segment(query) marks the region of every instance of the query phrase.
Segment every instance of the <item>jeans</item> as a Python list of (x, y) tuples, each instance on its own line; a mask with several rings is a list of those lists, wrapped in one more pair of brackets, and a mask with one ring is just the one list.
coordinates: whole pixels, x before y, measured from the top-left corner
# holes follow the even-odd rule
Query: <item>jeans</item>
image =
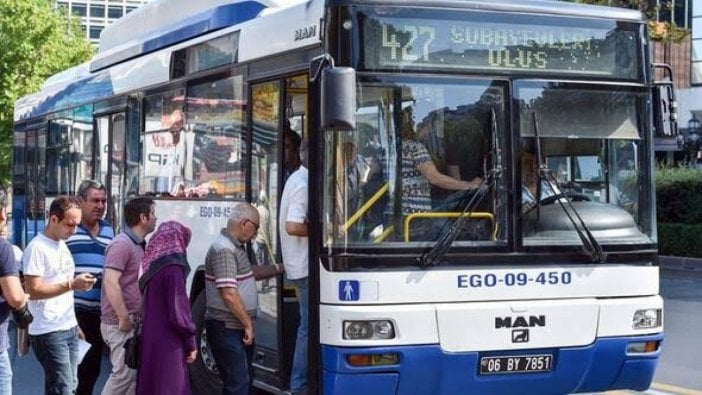
[(215, 320), (207, 320), (205, 323), (208, 343), (222, 380), (224, 385), (222, 391), (222, 395), (249, 395), (253, 378), (252, 371), (253, 353), (254, 345), (247, 346), (243, 343), (244, 331), (240, 329), (236, 329), (226, 328), (223, 322)]
[(68, 395), (73, 394), (77, 387), (78, 332), (76, 327), (68, 330), (52, 332), (41, 335), (34, 336), (30, 336), (30, 342), (33, 350), (44, 371), (45, 379), (44, 378), (45, 394)]
[(290, 280), (298, 288), (298, 293), (300, 317), (295, 346), (290, 383), (290, 388), (293, 393), (303, 390), (307, 388), (308, 341), (308, 331), (309, 289), (308, 278)]
[(76, 395), (92, 395), (95, 384), (100, 374), (104, 342), (100, 330), (100, 311), (94, 311), (76, 310), (76, 317), (79, 325), (91, 347), (84, 357), (78, 368), (78, 385)]
[(12, 395), (12, 379), (13, 375), (8, 350), (3, 350), (5, 351), (0, 351), (0, 395)]

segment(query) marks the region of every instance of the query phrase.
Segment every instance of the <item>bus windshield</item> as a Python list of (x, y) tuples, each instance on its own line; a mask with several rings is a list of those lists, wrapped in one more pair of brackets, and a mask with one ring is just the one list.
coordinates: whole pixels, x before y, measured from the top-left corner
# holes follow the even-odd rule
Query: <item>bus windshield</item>
[(568, 200), (600, 244), (651, 244), (649, 224), (651, 220), (651, 193), (641, 187), (646, 183), (642, 178), (645, 154), (643, 140), (647, 118), (643, 110), (648, 94), (629, 88), (599, 86), (595, 87), (560, 83), (519, 81), (515, 83), (515, 99), (518, 104), (520, 139), (517, 153), (521, 175), (521, 226), (525, 245), (560, 245), (581, 242), (572, 222), (567, 217), (565, 204)]
[[(334, 245), (412, 243), (426, 243), (436, 241), (441, 231), (460, 216), (465, 216), (465, 225), (456, 243), (478, 245), (505, 242), (505, 220), (506, 194), (495, 194), (495, 187), (504, 183), (503, 179), (484, 180), (490, 169), (497, 166), (501, 156), (494, 154), (503, 149), (507, 82), (495, 80), (415, 80), (411, 82), (389, 79), (382, 82), (362, 82), (359, 88), (360, 107), (357, 113), (358, 126), (353, 132), (327, 134), (326, 147), (325, 190), (326, 241)], [(464, 209), (472, 199), (473, 204), (468, 212)], [(484, 192), (476, 196), (479, 186)]]

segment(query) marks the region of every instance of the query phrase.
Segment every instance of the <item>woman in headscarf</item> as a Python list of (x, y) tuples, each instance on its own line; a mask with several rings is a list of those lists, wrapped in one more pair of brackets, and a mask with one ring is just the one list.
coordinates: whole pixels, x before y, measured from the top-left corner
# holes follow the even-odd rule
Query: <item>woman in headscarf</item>
[(197, 352), (195, 333), (195, 325), (192, 320), (190, 306), (185, 287), (186, 279), (190, 269), (186, 256), (186, 249), (190, 241), (191, 233), (190, 229), (175, 221), (168, 221), (161, 224), (148, 243), (142, 263), (139, 284), (143, 297), (143, 318), (141, 334), (141, 345), (136, 394), (165, 395), (190, 394), (189, 378), (187, 364), (194, 362)]

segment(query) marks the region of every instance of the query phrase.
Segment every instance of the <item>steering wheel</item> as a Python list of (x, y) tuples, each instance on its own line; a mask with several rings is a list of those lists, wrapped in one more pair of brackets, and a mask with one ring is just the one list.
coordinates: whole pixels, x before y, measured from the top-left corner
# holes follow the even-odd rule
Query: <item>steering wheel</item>
[(566, 198), (573, 202), (586, 201), (591, 201), (591, 197), (585, 194), (571, 191), (564, 192), (549, 196), (541, 199), (540, 205), (547, 205), (555, 203), (559, 199)]

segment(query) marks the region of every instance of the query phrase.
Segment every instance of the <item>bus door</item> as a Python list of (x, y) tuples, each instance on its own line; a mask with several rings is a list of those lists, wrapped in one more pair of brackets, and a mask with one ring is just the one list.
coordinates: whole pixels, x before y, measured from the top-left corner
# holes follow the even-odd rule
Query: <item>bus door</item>
[[(282, 191), (280, 187), (280, 154), (282, 147), (279, 137), (282, 87), (280, 81), (271, 81), (252, 85), (250, 93), (252, 142), (251, 158), (251, 203), (255, 205), (259, 211), (260, 221), (259, 231), (256, 238), (252, 243), (256, 264), (263, 265), (279, 262), (277, 227), (279, 198)], [(259, 295), (259, 312), (255, 326), (256, 338), (256, 346), (254, 358), (254, 379), (263, 382), (276, 388), (283, 388), (285, 380), (283, 367), (280, 355), (281, 336), (280, 329), (280, 278), (270, 278), (257, 283)]]
[[(252, 85), (250, 93), (252, 142), (251, 158), (251, 201), (259, 210), (261, 221), (258, 236), (252, 243), (253, 254), (257, 265), (266, 265), (282, 262), (279, 245), (278, 226), (279, 204), (285, 180), (292, 171), (286, 164), (284, 153), (284, 131), (288, 127), (305, 139), (307, 132), (307, 75), (304, 74)], [(298, 305), (295, 291), (283, 276), (259, 281), (259, 312), (256, 324), (256, 347), (254, 359), (254, 378), (258, 383), (281, 389), (288, 388), (298, 320)]]
[(96, 179), (103, 183), (107, 189), (108, 197), (105, 220), (112, 224), (117, 232), (120, 227), (122, 220), (122, 208), (126, 197), (125, 188), (126, 184), (125, 175), (126, 162), (125, 158), (126, 140), (126, 110), (112, 113), (95, 115), (95, 120), (97, 133), (95, 166), (96, 172)]

